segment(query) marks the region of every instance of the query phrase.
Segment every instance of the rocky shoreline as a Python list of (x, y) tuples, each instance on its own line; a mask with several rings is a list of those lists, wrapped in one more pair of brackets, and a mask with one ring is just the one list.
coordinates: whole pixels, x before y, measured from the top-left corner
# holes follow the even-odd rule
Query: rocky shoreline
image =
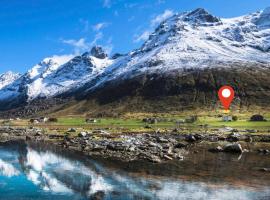
[(193, 146), (202, 142), (206, 142), (209, 146), (209, 151), (215, 153), (229, 153), (240, 154), (250, 152), (256, 152), (262, 154), (270, 154), (269, 149), (253, 148), (245, 148), (247, 145), (242, 146), (243, 143), (247, 144), (264, 143), (270, 143), (270, 135), (241, 134), (233, 132), (226, 134), (222, 133), (218, 134), (214, 133), (201, 134), (197, 133), (189, 134), (183, 134), (175, 132), (167, 133), (141, 133), (143, 134), (134, 133), (110, 134), (104, 131), (86, 132), (81, 132), (75, 136), (69, 133), (75, 132), (76, 130), (71, 129), (65, 134), (55, 134), (45, 133), (42, 129), (36, 128), (24, 128), (0, 127), (0, 143), (19, 140), (40, 142), (44, 142), (59, 146), (61, 148), (76, 152), (80, 152), (89, 156), (99, 156), (103, 158), (110, 158), (119, 159), (123, 161), (147, 161), (157, 163), (173, 160), (183, 160), (187, 154), (191, 152), (196, 153), (193, 149)]

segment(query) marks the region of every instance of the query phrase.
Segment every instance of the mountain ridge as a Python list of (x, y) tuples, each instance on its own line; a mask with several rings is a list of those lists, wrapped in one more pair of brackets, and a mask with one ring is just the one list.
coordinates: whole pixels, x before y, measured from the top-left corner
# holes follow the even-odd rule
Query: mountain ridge
[[(126, 96), (141, 96), (146, 97), (148, 92), (150, 97), (165, 96), (177, 96), (185, 93), (188, 87), (188, 93), (197, 92), (203, 90), (199, 80), (194, 77), (197, 72), (207, 73), (211, 80), (202, 85), (208, 90), (213, 90), (209, 96), (213, 98), (214, 91), (222, 84), (231, 83), (239, 92), (237, 84), (233, 80), (238, 80), (242, 88), (242, 81), (250, 89), (249, 85), (254, 85), (263, 91), (258, 93), (259, 97), (270, 90), (268, 86), (256, 80), (252, 83), (244, 78), (242, 74), (253, 72), (255, 77), (259, 79), (269, 73), (270, 65), (270, 27), (268, 23), (270, 19), (270, 9), (268, 8), (262, 11), (234, 18), (227, 19), (215, 17), (201, 7), (192, 11), (176, 14), (162, 22), (149, 37), (141, 47), (124, 55), (120, 55), (110, 57), (99, 47), (93, 47), (90, 51), (78, 56), (68, 58), (59, 64), (52, 59), (47, 59), (35, 66), (25, 74), (12, 81), (0, 90), (0, 107), (8, 101), (12, 104), (10, 108), (22, 105), (37, 99), (59, 98), (60, 99), (71, 98), (77, 101), (97, 99), (104, 103), (110, 103)], [(221, 69), (225, 74), (229, 74), (233, 77), (229, 81), (223, 80), (222, 76), (215, 79), (210, 77), (217, 73), (215, 69)], [(174, 87), (176, 92), (162, 92), (163, 85), (158, 84), (158, 80), (167, 84), (169, 88)], [(189, 87), (189, 80), (185, 80), (186, 74), (190, 74), (195, 84)], [(241, 69), (241, 73), (232, 74), (230, 70), (234, 71), (237, 67)], [(151, 80), (157, 81), (148, 90), (147, 87), (152, 84)], [(12, 103), (15, 99), (19, 100), (16, 106)], [(186, 97), (196, 99), (193, 94)], [(163, 77), (167, 77), (170, 81), (166, 81)], [(216, 87), (209, 87), (212, 83)], [(108, 95), (115, 96), (109, 99)], [(118, 92), (122, 90), (123, 96)], [(220, 82), (218, 84), (211, 81)], [(181, 81), (183, 78), (186, 82)]]

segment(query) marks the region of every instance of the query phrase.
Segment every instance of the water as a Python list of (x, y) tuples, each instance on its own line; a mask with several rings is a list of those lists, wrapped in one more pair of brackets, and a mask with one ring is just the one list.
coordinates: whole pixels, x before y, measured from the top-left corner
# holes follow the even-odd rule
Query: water
[(193, 154), (188, 154), (185, 160), (181, 162), (171, 162), (164, 164), (155, 164), (138, 162), (128, 163), (123, 163), (119, 161), (110, 160), (92, 159), (82, 156), (58, 150), (50, 146), (45, 145), (12, 143), (0, 146), (0, 199), (10, 200), (31, 199), (35, 199), (81, 200), (101, 197), (105, 199), (194, 199), (220, 200), (239, 199), (239, 200), (270, 199), (270, 173), (257, 171), (257, 167), (270, 167), (270, 156), (260, 156), (251, 153), (242, 155), (241, 157), (224, 154), (212, 154), (203, 149), (199, 153)]

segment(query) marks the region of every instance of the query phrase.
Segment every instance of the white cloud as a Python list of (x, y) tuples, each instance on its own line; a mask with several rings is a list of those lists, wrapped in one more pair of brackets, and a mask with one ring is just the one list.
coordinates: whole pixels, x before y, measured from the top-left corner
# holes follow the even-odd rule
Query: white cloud
[(149, 37), (149, 36), (151, 33), (151, 32), (147, 30), (145, 31), (141, 34), (140, 35), (136, 35), (135, 38), (134, 42), (139, 42), (147, 40)]
[(103, 0), (103, 7), (108, 8), (112, 7), (111, 6), (111, 0)]
[(164, 4), (165, 2), (165, 0), (158, 0), (157, 4), (159, 5), (160, 4)]
[(93, 30), (95, 31), (99, 31), (108, 26), (108, 23), (104, 22), (100, 22), (102, 23), (99, 23), (93, 26)]
[(165, 10), (164, 13), (161, 14), (156, 16), (155, 18), (151, 20), (151, 26), (157, 26), (155, 25), (159, 24), (165, 20), (173, 15), (175, 13), (171, 10)]
[[(61, 41), (62, 43), (67, 44), (73, 47), (74, 47), (74, 55), (78, 55), (86, 51), (89, 51), (92, 46), (98, 45), (98, 40), (99, 42), (102, 38), (103, 40), (103, 33), (101, 32), (97, 32), (93, 40), (91, 41), (87, 41), (86, 38), (81, 38), (77, 40), (75, 39), (63, 40), (62, 38)], [(104, 49), (109, 53), (112, 51), (113, 47), (112, 42), (111, 44), (111, 39), (109, 39), (106, 44), (105, 46), (104, 44)]]
[(102, 39), (103, 37), (103, 33), (102, 32), (98, 32), (95, 36), (95, 37), (91, 43), (90, 42), (90, 46), (96, 45), (98, 41)]
[(105, 51), (108, 55), (110, 55), (114, 47), (112, 43), (112, 38), (111, 36), (108, 40), (106, 45), (104, 46), (103, 47)]
[(81, 38), (77, 40), (74, 39), (64, 40), (61, 41), (65, 44), (67, 44), (74, 47), (74, 51), (76, 55), (82, 53), (80, 52), (86, 51), (89, 47), (89, 45), (87, 43), (85, 38)]
[(149, 36), (154, 28), (156, 26), (173, 15), (175, 13), (171, 10), (165, 10), (162, 14), (158, 15), (154, 18), (152, 19), (150, 23), (150, 27), (146, 29), (147, 30), (143, 31), (143, 33), (138, 35), (138, 34), (135, 35), (135, 39), (134, 42), (139, 42), (147, 40), (149, 37)]

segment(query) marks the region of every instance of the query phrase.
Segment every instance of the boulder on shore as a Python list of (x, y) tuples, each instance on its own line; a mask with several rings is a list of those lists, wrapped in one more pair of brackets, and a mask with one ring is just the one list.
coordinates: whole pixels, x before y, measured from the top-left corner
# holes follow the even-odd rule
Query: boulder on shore
[(243, 151), (242, 147), (239, 143), (235, 143), (233, 144), (229, 144), (224, 147), (224, 152), (233, 153), (242, 153)]

